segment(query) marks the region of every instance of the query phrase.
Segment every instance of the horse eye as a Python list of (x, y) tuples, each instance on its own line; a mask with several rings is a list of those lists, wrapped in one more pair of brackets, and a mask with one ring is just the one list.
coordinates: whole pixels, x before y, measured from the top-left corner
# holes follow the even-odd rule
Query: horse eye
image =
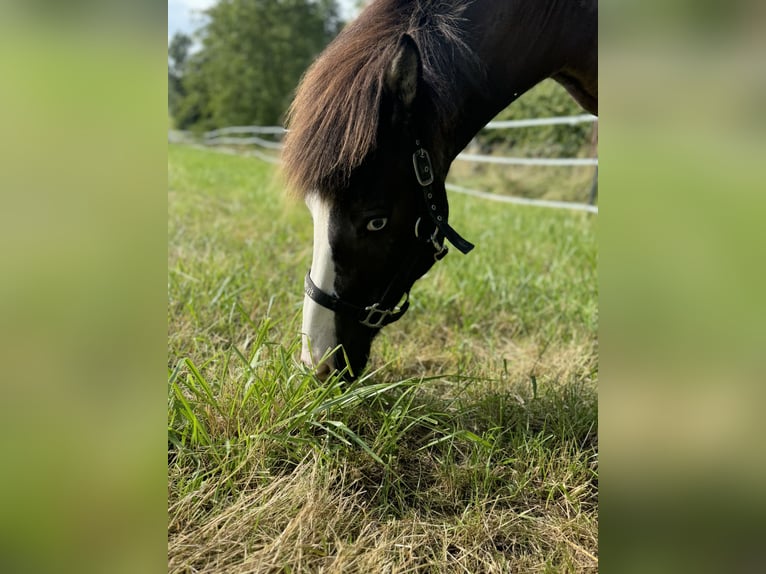
[(375, 218), (370, 220), (367, 224), (367, 229), (371, 231), (379, 231), (385, 227), (387, 223), (387, 218)]

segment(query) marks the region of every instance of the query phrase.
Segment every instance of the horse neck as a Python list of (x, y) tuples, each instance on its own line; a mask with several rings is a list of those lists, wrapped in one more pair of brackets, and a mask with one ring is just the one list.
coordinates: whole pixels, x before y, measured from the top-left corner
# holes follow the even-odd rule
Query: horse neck
[[(439, 158), (447, 167), (480, 129), (502, 110), (528, 90), (546, 78), (552, 77), (564, 85), (581, 104), (585, 101), (578, 97), (577, 88), (585, 92), (594, 89), (597, 77), (597, 4), (595, 0), (577, 2), (569, 0), (522, 0), (515, 2), (504, 0), (475, 0), (464, 13), (469, 31), (467, 42), (483, 65), (483, 79), (479, 82), (471, 82), (463, 78), (455, 82), (455, 96), (460, 112), (456, 118), (436, 118), (434, 139), (445, 143)], [(586, 109), (595, 113), (595, 106), (585, 104)], [(592, 92), (582, 97), (594, 101)]]

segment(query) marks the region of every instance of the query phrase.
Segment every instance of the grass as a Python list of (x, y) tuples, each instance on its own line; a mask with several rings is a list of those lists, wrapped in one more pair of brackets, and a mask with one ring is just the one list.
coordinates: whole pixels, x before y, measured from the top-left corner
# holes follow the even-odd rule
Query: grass
[(283, 198), (274, 167), (259, 160), (172, 145), (169, 150), (168, 568), (170, 572), (592, 572), (597, 570), (597, 394), (596, 217), (585, 214), (496, 204), (455, 194), (451, 199), (452, 224), (478, 246), (468, 257), (454, 251), (415, 286), (407, 318), (386, 328), (373, 346), (371, 365), (362, 378), (349, 386), (334, 378), (322, 383), (297, 361), (303, 276), (310, 263), (312, 228), (306, 208)]

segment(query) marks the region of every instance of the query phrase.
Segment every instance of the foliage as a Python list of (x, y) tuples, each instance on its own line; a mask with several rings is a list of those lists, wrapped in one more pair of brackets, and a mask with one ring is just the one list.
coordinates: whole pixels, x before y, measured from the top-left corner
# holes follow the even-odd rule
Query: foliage
[[(591, 201), (595, 171), (592, 166), (543, 166), (503, 165), (455, 161), (450, 170), (450, 182), (466, 187), (522, 197), (585, 203)], [(479, 132), (467, 148), (467, 152), (502, 156), (552, 158), (597, 157), (597, 123), (580, 123), (501, 129), (485, 129)], [(553, 80), (548, 79), (535, 86), (498, 114), (494, 120), (511, 120), (579, 115), (586, 113), (563, 88)]]
[(185, 34), (181, 33), (176, 33), (171, 40), (168, 49), (168, 104), (169, 110), (177, 110), (180, 102), (185, 97), (185, 90), (182, 81), (185, 72), (187, 60), (192, 43), (192, 38)]
[[(593, 146), (594, 123), (582, 123), (574, 125), (538, 126), (505, 130), (484, 130), (477, 136), (476, 141), (484, 151), (500, 150), (504, 152), (516, 148), (520, 154), (531, 157), (578, 157)], [(574, 100), (562, 86), (553, 80), (549, 79), (542, 82), (521, 96), (496, 116), (495, 120), (507, 120), (577, 115), (586, 113)]]
[(169, 73), (180, 78), (183, 74), (187, 58), (193, 41), (191, 37), (183, 33), (178, 32), (172, 38), (168, 48), (169, 69)]
[(208, 21), (200, 33), (202, 48), (190, 57), (182, 83), (185, 94), (171, 111), (180, 129), (256, 124), (269, 125), (280, 123), (302, 72), (338, 31), (340, 27), (335, 0), (221, 0), (207, 11)]
[(454, 224), (478, 245), (469, 256), (449, 255), (413, 288), (411, 315), (384, 330), (374, 345), (370, 369), (354, 384), (344, 384), (336, 377), (321, 383), (298, 360), (302, 278), (311, 258), (312, 222), (304, 205), (286, 202), (272, 166), (252, 159), (171, 145), (168, 170), (169, 183), (168, 540), (169, 572), (514, 572), (593, 572), (597, 570), (597, 353), (596, 218), (586, 214), (495, 204), (459, 195), (450, 198)]

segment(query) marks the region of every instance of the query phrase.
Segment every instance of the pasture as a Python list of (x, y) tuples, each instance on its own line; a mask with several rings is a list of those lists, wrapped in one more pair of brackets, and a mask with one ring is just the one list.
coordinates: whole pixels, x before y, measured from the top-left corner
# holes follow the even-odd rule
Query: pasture
[(171, 144), (168, 154), (168, 572), (240, 573), (245, 572), (593, 572), (598, 570), (597, 376), (598, 372), (596, 242), (597, 215), (501, 204), (450, 193), (451, 223), (478, 247), (466, 257), (454, 250), (413, 287), (411, 309), (401, 321), (386, 328), (374, 343), (368, 372), (351, 385), (332, 378), (322, 384), (299, 361), (303, 277), (311, 261), (312, 225), (306, 207), (285, 197), (275, 167), (259, 160)]

